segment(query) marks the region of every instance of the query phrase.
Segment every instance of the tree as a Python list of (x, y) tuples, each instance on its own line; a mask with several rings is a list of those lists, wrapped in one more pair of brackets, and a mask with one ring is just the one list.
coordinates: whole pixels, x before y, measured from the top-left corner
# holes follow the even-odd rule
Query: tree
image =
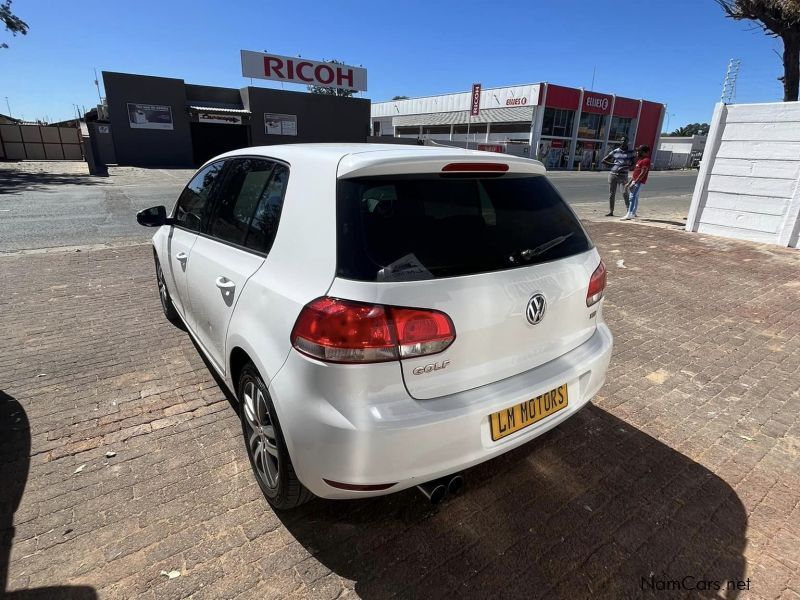
[(692, 123), (677, 129), (670, 133), (662, 134), (668, 136), (689, 137), (695, 135), (707, 135), (710, 128), (709, 123)]
[[(10, 32), (15, 37), (17, 34), (26, 35), (29, 28), (27, 24), (11, 12), (11, 0), (4, 0), (0, 6), (0, 19), (5, 27), (5, 30)], [(0, 48), (8, 48), (7, 43), (0, 43)]]
[(402, 100), (409, 99), (409, 97), (404, 95), (397, 95), (392, 98), (392, 101)]
[[(356, 94), (356, 90), (348, 89), (333, 88), (313, 85), (310, 85), (306, 87), (310, 93), (324, 95), (329, 95), (343, 97), (351, 97)], [(344, 62), (336, 60), (332, 60), (328, 61), (322, 61), (335, 64), (344, 65)]]
[(721, 7), (727, 16), (735, 20), (748, 20), (755, 21), (766, 34), (773, 37), (780, 37), (784, 45), (783, 60), (784, 76), (779, 78), (784, 87), (784, 101), (797, 101), (800, 84), (800, 0), (715, 0)]

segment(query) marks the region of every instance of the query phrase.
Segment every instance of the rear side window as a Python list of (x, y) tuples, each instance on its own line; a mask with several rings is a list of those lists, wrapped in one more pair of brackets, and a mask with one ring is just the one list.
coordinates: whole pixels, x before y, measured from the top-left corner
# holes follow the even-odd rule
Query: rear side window
[(177, 203), (174, 216), (176, 224), (190, 230), (200, 232), (208, 212), (210, 196), (218, 184), (225, 163), (221, 161), (207, 166), (197, 173), (183, 191)]
[(343, 179), (337, 183), (337, 274), (341, 277), (363, 281), (407, 281), (467, 275), (519, 267), (563, 258), (589, 250), (592, 246), (582, 226), (555, 189), (544, 176), (506, 175), (499, 177), (451, 177), (434, 174)]
[(247, 247), (262, 253), (269, 253), (276, 234), (281, 213), (286, 186), (288, 182), (289, 170), (285, 165), (279, 163), (275, 165), (268, 183), (265, 188), (255, 212), (246, 242)]
[(208, 231), (209, 235), (226, 242), (244, 246), (256, 208), (269, 181), (274, 165), (271, 161), (252, 159), (235, 159), (229, 161), (229, 167), (223, 184), (217, 196), (216, 206)]

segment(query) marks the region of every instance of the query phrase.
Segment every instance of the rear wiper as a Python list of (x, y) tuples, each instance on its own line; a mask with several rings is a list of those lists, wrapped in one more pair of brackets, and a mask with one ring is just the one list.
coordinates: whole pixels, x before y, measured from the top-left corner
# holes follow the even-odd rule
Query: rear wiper
[(554, 238), (532, 249), (525, 249), (511, 254), (508, 258), (509, 262), (513, 264), (523, 261), (529, 261), (535, 257), (544, 253), (556, 246), (562, 243), (572, 236), (573, 232)]

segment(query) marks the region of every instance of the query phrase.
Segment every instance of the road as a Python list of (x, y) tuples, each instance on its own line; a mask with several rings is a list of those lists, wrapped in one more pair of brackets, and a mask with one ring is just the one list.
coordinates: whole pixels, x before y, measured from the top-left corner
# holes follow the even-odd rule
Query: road
[[(681, 224), (687, 215), (698, 172), (692, 171), (668, 171), (651, 173), (640, 195), (640, 206), (639, 213), (643, 220)], [(557, 188), (582, 219), (603, 219), (608, 210), (608, 194), (607, 173), (591, 172), (552, 172), (550, 177)], [(620, 217), (624, 215), (624, 205), (618, 189), (615, 213)]]
[[(89, 177), (85, 163), (51, 162), (24, 162), (20, 163), (0, 163), (0, 252), (60, 247), (134, 243), (146, 241), (152, 233), (136, 224), (135, 215), (140, 209), (161, 204), (171, 207), (193, 170), (144, 169), (125, 167), (111, 167), (109, 178)], [(680, 224), (687, 213), (696, 177), (696, 171), (653, 173), (641, 195), (640, 210), (643, 220)], [(555, 185), (583, 220), (603, 220), (607, 209), (608, 186), (606, 173), (576, 172), (555, 172), (550, 175)], [(622, 216), (623, 208), (618, 208), (617, 213)], [(623, 206), (620, 197), (617, 206)]]

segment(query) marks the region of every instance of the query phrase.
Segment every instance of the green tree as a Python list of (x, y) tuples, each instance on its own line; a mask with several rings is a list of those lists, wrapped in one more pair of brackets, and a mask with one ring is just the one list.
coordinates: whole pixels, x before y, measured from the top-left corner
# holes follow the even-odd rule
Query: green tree
[(782, 59), (783, 63), (784, 75), (778, 79), (783, 82), (784, 92), (784, 101), (797, 101), (800, 84), (800, 0), (715, 0), (721, 7), (727, 16), (735, 20), (748, 20), (756, 22), (761, 29), (769, 36), (781, 38), (784, 48)]
[[(356, 90), (335, 88), (312, 85), (307, 86), (307, 88), (310, 93), (324, 95), (329, 95), (343, 97), (350, 97), (355, 96)], [(344, 62), (336, 60), (331, 60), (326, 62), (334, 64), (344, 65)]]
[[(29, 28), (27, 24), (11, 12), (11, 0), (4, 0), (0, 6), (0, 19), (5, 27), (5, 30), (10, 32), (15, 37), (17, 34), (26, 35)], [(8, 48), (7, 43), (0, 43), (0, 48)]]
[(693, 135), (707, 135), (710, 127), (708, 123), (692, 123), (677, 129), (672, 132), (664, 135), (668, 136), (689, 137)]

